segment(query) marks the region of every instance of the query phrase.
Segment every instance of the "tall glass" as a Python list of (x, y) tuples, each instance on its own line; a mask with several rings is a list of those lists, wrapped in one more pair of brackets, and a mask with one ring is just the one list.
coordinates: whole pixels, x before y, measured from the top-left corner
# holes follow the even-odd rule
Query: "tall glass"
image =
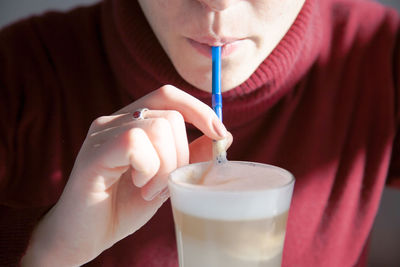
[(204, 179), (205, 173), (209, 172), (210, 163), (200, 163), (188, 165), (172, 172), (169, 178), (169, 187), (174, 218), (180, 267), (254, 267), (276, 267), (281, 266), (283, 248), (288, 214), (294, 185), (294, 176), (284, 169), (269, 165), (249, 162), (228, 161), (206, 175), (208, 179)]

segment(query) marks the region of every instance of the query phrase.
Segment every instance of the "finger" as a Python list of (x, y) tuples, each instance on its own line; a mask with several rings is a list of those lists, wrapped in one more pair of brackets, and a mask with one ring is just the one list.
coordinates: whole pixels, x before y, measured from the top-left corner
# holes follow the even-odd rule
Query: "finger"
[(176, 146), (173, 131), (169, 122), (169, 121), (163, 118), (156, 118), (148, 120), (152, 122), (150, 127), (144, 128), (146, 132), (158, 155), (160, 161), (160, 165), (157, 174), (145, 185), (143, 187), (141, 191), (143, 198), (147, 200), (151, 200), (160, 192), (167, 186), (167, 180), (168, 174), (172, 171), (177, 168), (177, 163)]
[(186, 128), (183, 116), (178, 112), (174, 110), (150, 110), (145, 113), (145, 118), (157, 118), (161, 117), (166, 119), (169, 123), (171, 128), (174, 140), (176, 153), (177, 157), (177, 167), (181, 167), (189, 163), (189, 150), (187, 137), (186, 132)]
[[(178, 167), (182, 166), (187, 164), (189, 160), (188, 140), (187, 140), (185, 123), (182, 115), (178, 112), (174, 110), (146, 110), (144, 114), (145, 119), (159, 118), (160, 117), (165, 118), (170, 124), (173, 134), (176, 148)], [(130, 124), (132, 125), (137, 124), (138, 128), (139, 126), (144, 124), (138, 120), (134, 120), (131, 113), (117, 114), (119, 115), (104, 116), (97, 118), (92, 124), (89, 131), (89, 135), (92, 136), (98, 135), (112, 130), (117, 127), (120, 127), (126, 124)]]
[[(100, 175), (101, 176), (114, 180), (106, 183), (109, 185), (113, 184), (122, 174), (123, 167), (132, 166), (135, 170), (135, 175), (133, 181), (136, 186), (142, 186), (148, 182), (158, 171), (161, 163), (157, 152), (149, 138), (144, 130), (140, 128), (128, 128), (127, 125), (107, 134), (107, 138), (105, 142), (99, 146), (96, 155), (98, 155), (96, 166)], [(106, 136), (100, 136), (96, 138), (104, 139)]]
[(131, 104), (118, 111), (114, 115), (126, 113), (135, 111), (136, 109), (146, 107), (150, 109), (161, 110), (175, 110), (182, 114), (185, 121), (194, 125), (204, 133), (204, 134), (213, 139), (219, 140), (225, 137), (227, 132), (226, 129), (213, 110), (209, 106), (192, 96), (181, 90), (180, 90), (173, 86), (169, 85), (165, 85), (157, 90), (143, 97)]
[[(145, 200), (141, 195), (141, 189), (132, 185), (132, 183), (130, 175), (124, 175), (118, 185), (119, 189), (117, 190), (121, 192), (126, 192), (126, 194), (123, 198), (121, 195), (116, 196), (121, 198), (116, 200), (119, 202), (123, 200), (123, 205), (121, 205), (121, 212), (119, 213), (121, 216), (118, 221), (123, 228), (128, 229), (132, 229), (131, 232), (135, 231), (144, 225), (154, 214), (161, 205), (167, 200), (169, 196), (169, 192), (161, 192), (155, 197), (150, 201)], [(122, 236), (116, 240), (118, 241), (126, 236)]]
[[(100, 159), (101, 171), (108, 174), (107, 177), (120, 177), (114, 171), (121, 171), (125, 167), (129, 165), (133, 167), (132, 176), (133, 183), (138, 187), (146, 186), (142, 194), (145, 199), (151, 199), (155, 193), (163, 189), (166, 185), (166, 178), (168, 173), (177, 168), (177, 158), (175, 140), (171, 125), (167, 119), (161, 118), (150, 118), (143, 120), (131, 121), (118, 127), (107, 128), (107, 131), (102, 131), (97, 134), (91, 134), (88, 144), (98, 148), (97, 153), (102, 155)], [(108, 181), (108, 185), (112, 184), (117, 180), (113, 179), (112, 182)], [(184, 129), (180, 131), (185, 133)]]
[(113, 115), (107, 116), (102, 116), (95, 119), (92, 123), (89, 129), (88, 134), (89, 136), (99, 134), (104, 131), (110, 130), (116, 127), (120, 126), (125, 123), (132, 121), (132, 113), (124, 113), (122, 114)]
[[(208, 137), (204, 135), (200, 137), (191, 142), (189, 146), (190, 154), (190, 163), (195, 163), (200, 162), (209, 161), (213, 159), (213, 151), (212, 149), (213, 143), (212, 139), (208, 138)], [(228, 149), (231, 145), (233, 141), (233, 137), (231, 133), (229, 131), (226, 138), (227, 140), (227, 144), (226, 149)]]

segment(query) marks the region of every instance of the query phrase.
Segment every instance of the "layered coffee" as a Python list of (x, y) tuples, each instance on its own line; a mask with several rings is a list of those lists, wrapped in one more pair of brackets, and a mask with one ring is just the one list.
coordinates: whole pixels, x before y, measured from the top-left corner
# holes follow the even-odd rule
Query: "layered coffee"
[(277, 267), (281, 265), (282, 253), (287, 219), (293, 185), (293, 178), (290, 173), (276, 167), (251, 163), (228, 162), (220, 169), (216, 169), (206, 184), (200, 183), (204, 181), (204, 173), (207, 169), (207, 165), (187, 166), (185, 170), (172, 178), (170, 187), (176, 230), (180, 266), (190, 267), (205, 266), (231, 267), (242, 266), (250, 267), (254, 266)]

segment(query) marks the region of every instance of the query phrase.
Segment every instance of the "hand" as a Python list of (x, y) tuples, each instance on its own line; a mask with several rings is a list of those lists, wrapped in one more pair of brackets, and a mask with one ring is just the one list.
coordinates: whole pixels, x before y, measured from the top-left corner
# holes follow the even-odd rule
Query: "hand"
[[(167, 184), (167, 177), (172, 170), (189, 163), (190, 155), (196, 155), (191, 159), (200, 160), (210, 159), (212, 152), (211, 139), (219, 140), (227, 136), (231, 143), (232, 139), (211, 108), (193, 97), (171, 86), (164, 86), (110, 116), (100, 117), (93, 122), (76, 160), (69, 180), (58, 202), (44, 217), (36, 227), (29, 248), (21, 264), (32, 266), (72, 266), (81, 265), (91, 260), (118, 241), (135, 232), (149, 220), (168, 197)], [(186, 134), (185, 121), (193, 124), (206, 135), (193, 142), (189, 147)], [(150, 108), (145, 113), (146, 120), (132, 120), (132, 113), (139, 108)]]

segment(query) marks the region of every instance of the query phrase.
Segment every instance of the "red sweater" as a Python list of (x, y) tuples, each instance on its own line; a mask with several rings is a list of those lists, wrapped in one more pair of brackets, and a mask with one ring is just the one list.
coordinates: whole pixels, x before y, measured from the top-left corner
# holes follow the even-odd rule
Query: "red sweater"
[[(399, 77), (400, 49), (398, 41), (399, 19), (397, 13), (373, 2), (350, 0), (307, 0), (294, 25), (272, 53), (245, 83), (224, 94), (224, 122), (235, 138), (228, 154), (230, 159), (263, 162), (286, 168), (296, 176), (296, 183), (288, 222), (283, 265), (300, 267), (321, 266), (327, 267), (366, 266), (362, 252), (367, 241), (385, 183), (400, 183), (400, 142), (396, 140), (399, 117)], [(211, 96), (194, 88), (181, 79), (153, 35), (135, 0), (110, 0), (94, 6), (74, 10), (65, 14), (52, 13), (22, 21), (2, 30), (0, 38), (0, 266), (16, 266), (26, 248), (34, 224), (58, 199), (68, 178), (75, 159), (92, 120), (99, 116), (110, 114), (164, 84), (173, 84), (209, 104)], [(166, 203), (150, 221), (137, 232), (114, 245), (86, 266), (177, 266), (177, 255), (170, 204)], [(188, 134), (191, 140), (200, 133), (189, 125)]]

